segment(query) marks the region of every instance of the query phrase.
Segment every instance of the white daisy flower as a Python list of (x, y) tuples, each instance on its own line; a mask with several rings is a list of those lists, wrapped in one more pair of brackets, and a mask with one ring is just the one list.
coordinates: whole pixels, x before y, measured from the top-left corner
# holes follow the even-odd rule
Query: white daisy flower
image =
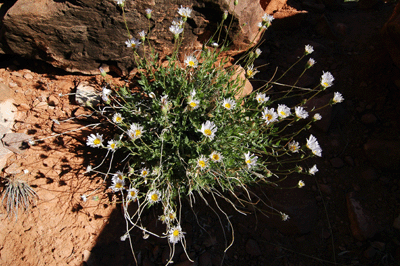
[(291, 115), (291, 112), (289, 107), (283, 104), (279, 104), (277, 110), (278, 116), (283, 119), (284, 118), (289, 117), (287, 116)]
[(108, 142), (107, 149), (111, 151), (114, 151), (118, 148), (117, 143), (115, 140), (109, 140)]
[(125, 177), (123, 173), (124, 172), (118, 171), (114, 174), (113, 173), (112, 180), (116, 179), (114, 180), (124, 180)]
[(259, 71), (255, 69), (254, 68), (253, 63), (251, 66), (250, 64), (247, 68), (246, 73), (246, 77), (249, 78), (253, 78), (255, 74), (257, 74)]
[(265, 93), (257, 93), (256, 97), (255, 97), (258, 103), (263, 103), (268, 101), (269, 100), (269, 96), (268, 98)]
[(334, 78), (330, 72), (324, 72), (323, 70), (323, 75), (321, 77), (321, 81), (320, 83), (323, 88), (327, 88), (332, 86), (333, 84)]
[(266, 13), (265, 13), (262, 18), (263, 24), (267, 25), (265, 26), (268, 27), (269, 27), (274, 19), (274, 17), (273, 16)]
[(171, 228), (169, 231), (168, 239), (170, 243), (175, 244), (179, 242), (183, 238), (184, 232), (183, 233), (180, 225), (178, 225), (176, 226)]
[(200, 107), (199, 103), (200, 105), (200, 101), (198, 100), (193, 99), (189, 101), (188, 104), (193, 110), (198, 108)]
[(201, 155), (197, 160), (197, 167), (201, 168), (199, 169), (201, 170), (205, 170), (203, 169), (207, 168), (208, 164), (208, 159), (203, 155)]
[(126, 44), (128, 48), (132, 48), (134, 49), (138, 47), (141, 43), (140, 41), (135, 38), (131, 38), (131, 39), (126, 41), (125, 44)]
[(316, 113), (316, 115), (315, 113), (313, 117), (314, 121), (318, 121), (322, 119), (322, 116), (318, 113)]
[(103, 87), (102, 90), (102, 100), (105, 102), (109, 101), (109, 95), (111, 94), (112, 90), (108, 89), (105, 87)]
[(115, 113), (112, 118), (112, 121), (115, 123), (121, 123), (123, 119), (123, 118), (120, 113)]
[(321, 149), (319, 144), (316, 138), (311, 134), (307, 141), (306, 147), (310, 149), (315, 156), (321, 157), (322, 155), (322, 149)]
[(306, 66), (307, 68), (311, 68), (316, 62), (313, 58), (309, 58), (309, 59), (306, 64)]
[(141, 173), (140, 171), (142, 177), (144, 177), (148, 176), (149, 172), (149, 169), (145, 167), (141, 169)]
[(313, 167), (309, 169), (309, 174), (314, 175), (316, 175), (314, 174), (320, 170), (317, 169), (317, 165), (316, 167), (315, 163)]
[(175, 38), (178, 38), (178, 35), (183, 32), (183, 28), (180, 27), (176, 25), (173, 25), (169, 27), (169, 30), (173, 33)]
[(95, 148), (103, 146), (102, 145), (103, 139), (103, 135), (101, 135), (98, 133), (95, 134), (97, 135), (93, 134), (92, 134), (88, 137), (87, 142), (86, 144), (91, 147)]
[(212, 161), (215, 162), (222, 162), (223, 156), (218, 152), (214, 151), (209, 155), (211, 156), (209, 156)]
[(191, 15), (192, 9), (188, 7), (182, 7), (182, 4), (181, 6), (178, 10), (178, 14), (185, 20), (189, 17), (191, 17)]
[(335, 92), (332, 101), (334, 104), (343, 102), (344, 100), (344, 98), (340, 92)]
[(293, 153), (298, 153), (300, 148), (300, 147), (299, 143), (293, 140), (294, 141), (291, 141), (288, 145), (289, 150)]
[(140, 138), (145, 131), (143, 129), (143, 127), (138, 124), (134, 123), (134, 125), (133, 123), (127, 133), (129, 137), (133, 140)]
[(149, 192), (148, 191), (147, 198), (150, 203), (156, 203), (161, 201), (161, 192), (158, 190), (153, 190)]
[(309, 45), (305, 45), (305, 53), (306, 55), (310, 54), (314, 51), (313, 46)]
[(127, 201), (132, 200), (132, 201), (136, 201), (136, 200), (138, 196), (138, 189), (134, 188), (131, 188), (127, 190)]
[(198, 60), (193, 56), (191, 55), (186, 57), (184, 63), (187, 64), (185, 65), (189, 67), (196, 68), (198, 65)]
[(214, 137), (216, 132), (217, 132), (217, 128), (213, 122), (207, 120), (204, 124), (203, 122), (201, 129), (197, 131), (199, 131), (202, 132), (204, 136), (210, 138), (212, 141)]
[(271, 108), (265, 107), (263, 112), (262, 113), (262, 118), (266, 121), (267, 125), (274, 122), (278, 121), (278, 115), (275, 111), (274, 108)]
[(112, 185), (110, 187), (113, 191), (114, 192), (122, 191), (124, 188), (125, 182), (123, 178), (122, 180), (118, 178), (115, 179), (112, 179)]
[(295, 108), (295, 112), (296, 116), (300, 119), (304, 119), (308, 117), (309, 116), (307, 111), (305, 110), (304, 109), (304, 108), (300, 106), (296, 106)]
[(171, 210), (169, 210), (168, 212), (167, 210), (166, 216), (169, 222), (170, 221), (174, 221), (176, 219), (177, 215), (175, 211)]
[(298, 188), (301, 188), (305, 186), (305, 184), (303, 180), (299, 180), (298, 184)]
[(224, 99), (223, 102), (223, 107), (228, 110), (231, 110), (235, 108), (236, 104), (236, 103), (233, 99), (229, 98), (228, 99)]
[(249, 169), (257, 164), (257, 161), (258, 157), (253, 154), (250, 155), (250, 152), (244, 154), (245, 156), (245, 162), (247, 165), (248, 169)]

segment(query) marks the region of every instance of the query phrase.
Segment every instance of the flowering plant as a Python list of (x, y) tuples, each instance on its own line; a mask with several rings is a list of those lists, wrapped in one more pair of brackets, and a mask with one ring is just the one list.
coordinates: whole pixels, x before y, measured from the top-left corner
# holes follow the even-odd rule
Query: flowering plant
[[(322, 117), (316, 112), (310, 119), (306, 105), (309, 100), (333, 84), (334, 78), (330, 72), (323, 72), (320, 83), (313, 89), (303, 89), (293, 85), (287, 90), (269, 94), (279, 78), (246, 95), (243, 90), (246, 79), (240, 77), (241, 71), (249, 80), (259, 73), (253, 62), (263, 52), (253, 44), (243, 56), (231, 66), (226, 67), (228, 60), (223, 53), (229, 49), (228, 40), (219, 40), (224, 24), (220, 24), (215, 35), (200, 50), (186, 56), (182, 63), (178, 58), (187, 19), (191, 17), (192, 9), (181, 6), (178, 11), (180, 18), (174, 21), (169, 30), (174, 35), (175, 50), (165, 64), (161, 64), (159, 58), (153, 51), (146, 32), (142, 31), (137, 39), (130, 36), (125, 45), (133, 51), (139, 74), (137, 81), (141, 90), (134, 90), (128, 87), (117, 87), (108, 82), (106, 73), (101, 69), (105, 84), (101, 95), (105, 105), (96, 111), (114, 126), (112, 137), (105, 137), (96, 131), (87, 137), (87, 145), (96, 148), (106, 149), (111, 156), (120, 151), (127, 154), (123, 164), (110, 161), (110, 167), (104, 172), (97, 170), (99, 166), (89, 167), (87, 171), (95, 171), (111, 177), (111, 190), (115, 193), (120, 193), (126, 220), (130, 226), (140, 228), (144, 233), (167, 238), (173, 246), (180, 241), (185, 242), (178, 209), (182, 198), (188, 198), (191, 204), (196, 195), (202, 196), (206, 193), (229, 201), (225, 194), (230, 193), (237, 198), (239, 203), (250, 200), (237, 197), (233, 192), (238, 189), (248, 190), (248, 186), (257, 183), (262, 183), (277, 186), (276, 179), (298, 173), (313, 175), (318, 171), (316, 164), (308, 170), (303, 169), (299, 163), (309, 158), (322, 155), (322, 150), (315, 136), (311, 135), (302, 139), (300, 133)], [(165, 235), (157, 235), (142, 226), (140, 220), (143, 209), (155, 205), (163, 205), (160, 219), (166, 226)], [(274, 18), (266, 13), (259, 24), (259, 34), (263, 35)], [(299, 91), (302, 98), (297, 104), (290, 108), (284, 99)], [(313, 47), (307, 44), (303, 55), (296, 63), (313, 52)], [(329, 105), (343, 101), (342, 95), (337, 92)], [(309, 57), (303, 73), (315, 65), (315, 60)], [(128, 212), (128, 204), (134, 204), (138, 207), (133, 215)], [(288, 215), (270, 207), (271, 211), (278, 213), (285, 220), (290, 219)], [(144, 56), (139, 56), (137, 49), (142, 45), (147, 49)], [(296, 187), (301, 188), (306, 184), (300, 179)], [(125, 1), (117, 0), (118, 5), (123, 9)], [(145, 16), (151, 19), (152, 11), (148, 9)], [(228, 11), (223, 13), (222, 22), (227, 18)], [(129, 237), (129, 229), (122, 239)]]

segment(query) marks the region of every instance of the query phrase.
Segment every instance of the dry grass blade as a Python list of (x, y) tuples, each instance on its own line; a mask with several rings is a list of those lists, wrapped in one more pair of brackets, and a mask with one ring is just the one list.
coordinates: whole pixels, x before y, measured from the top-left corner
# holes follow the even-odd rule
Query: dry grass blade
[(24, 211), (28, 211), (31, 205), (36, 205), (36, 200), (38, 196), (35, 191), (31, 188), (27, 182), (19, 178), (15, 177), (6, 178), (6, 183), (2, 192), (3, 195), (2, 200), (2, 204), (4, 204), (7, 212), (7, 216), (11, 217), (14, 213), (16, 221), (18, 217), (18, 211), (21, 206)]

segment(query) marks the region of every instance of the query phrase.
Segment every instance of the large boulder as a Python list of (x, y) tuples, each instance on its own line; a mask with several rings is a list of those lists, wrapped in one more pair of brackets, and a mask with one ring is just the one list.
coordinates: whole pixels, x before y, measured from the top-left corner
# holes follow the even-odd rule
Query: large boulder
[[(125, 42), (128, 36), (123, 17), (122, 9), (112, 0), (95, 1), (91, 0), (17, 0), (13, 6), (6, 12), (1, 25), (0, 38), (0, 53), (7, 54), (16, 54), (28, 58), (44, 60), (54, 66), (70, 72), (78, 72), (86, 74), (99, 74), (98, 68), (103, 65), (113, 66), (125, 73), (135, 66), (131, 49), (127, 49)], [(189, 53), (201, 47), (201, 43), (209, 38), (221, 20), (224, 10), (228, 10), (234, 18), (231, 31), (229, 36), (238, 52), (259, 37), (257, 24), (261, 19), (264, 13), (259, 1), (249, 0), (240, 0), (238, 5), (234, 6), (232, 0), (191, 0), (184, 3), (193, 9), (192, 15), (185, 28), (183, 47), (188, 48), (185, 52)], [(143, 30), (149, 33), (152, 46), (163, 56), (171, 53), (174, 46), (173, 37), (169, 29), (173, 19), (179, 16), (177, 10), (183, 1), (177, 0), (126, 0), (125, 5), (125, 14), (128, 28), (133, 37), (139, 38), (138, 33)], [(151, 19), (147, 20), (145, 10), (149, 8), (153, 10)], [(143, 51), (139, 50), (139, 54), (143, 55)]]

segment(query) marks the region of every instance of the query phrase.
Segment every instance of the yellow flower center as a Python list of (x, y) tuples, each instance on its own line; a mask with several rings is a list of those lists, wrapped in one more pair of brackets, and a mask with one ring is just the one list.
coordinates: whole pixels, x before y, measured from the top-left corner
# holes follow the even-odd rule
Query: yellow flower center
[(246, 163), (249, 164), (251, 163), (251, 160), (246, 160)]
[(149, 173), (147, 171), (143, 170), (142, 172), (142, 176), (145, 176)]
[(247, 70), (247, 76), (251, 77), (253, 75), (253, 71), (251, 70)]
[(206, 162), (201, 160), (201, 161), (198, 162), (199, 166), (202, 168), (204, 168), (206, 166)]
[(212, 131), (209, 129), (205, 129), (204, 132), (205, 135), (210, 136), (212, 135)]
[(122, 175), (118, 175), (118, 178), (121, 180), (123, 180), (123, 176)]
[(180, 230), (175, 229), (172, 234), (173, 234), (174, 237), (178, 237), (180, 232), (178, 231)]
[(265, 117), (268, 121), (272, 119), (272, 115), (270, 114), (266, 114)]
[(131, 191), (130, 193), (131, 197), (135, 197), (136, 196), (136, 192), (135, 191)]
[(120, 116), (117, 116), (115, 119), (116, 122), (119, 123), (123, 120), (122, 119)]
[(96, 145), (99, 145), (101, 142), (101, 140), (97, 138), (92, 142)]
[(171, 213), (170, 212), (169, 217), (171, 220), (175, 219), (175, 214), (174, 213)]
[(297, 150), (296, 146), (292, 145), (288, 148), (292, 151), (296, 151)]
[(115, 149), (116, 144), (114, 143), (113, 143), (110, 145), (111, 149)]
[(193, 108), (197, 106), (197, 104), (196, 103), (192, 101), (191, 103), (190, 101), (190, 106)]
[(325, 87), (328, 87), (330, 85), (326, 82), (325, 81), (322, 85)]
[(141, 135), (141, 131), (137, 129), (136, 131), (135, 129), (135, 135), (136, 137)]
[(218, 161), (220, 157), (219, 156), (218, 154), (213, 154), (212, 158), (214, 159), (212, 160)]
[(117, 182), (115, 185), (115, 187), (119, 189), (122, 188), (122, 183)]
[(282, 111), (279, 113), (283, 116), (286, 116), (286, 113), (283, 111)]
[(156, 201), (158, 200), (158, 195), (155, 193), (151, 195), (151, 200), (155, 202)]
[(131, 47), (134, 48), (136, 47), (136, 44), (135, 43), (131, 43)]
[(191, 60), (188, 62), (189, 67), (190, 65), (192, 68), (195, 64), (195, 62)]
[(225, 103), (225, 108), (230, 109), (231, 107), (232, 106), (228, 103)]

